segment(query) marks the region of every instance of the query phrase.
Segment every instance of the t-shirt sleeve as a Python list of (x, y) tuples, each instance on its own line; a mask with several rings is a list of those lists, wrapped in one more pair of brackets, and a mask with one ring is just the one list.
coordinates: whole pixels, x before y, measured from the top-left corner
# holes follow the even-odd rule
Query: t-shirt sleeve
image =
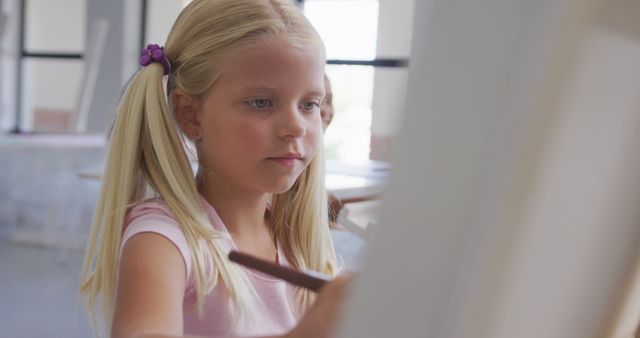
[(141, 233), (149, 232), (161, 235), (170, 241), (179, 251), (185, 263), (187, 285), (190, 285), (192, 265), (191, 255), (186, 238), (180, 226), (167, 206), (163, 203), (156, 201), (145, 202), (133, 208), (127, 215), (125, 222), (125, 229), (122, 236), (120, 251), (121, 254), (126, 241), (135, 235)]

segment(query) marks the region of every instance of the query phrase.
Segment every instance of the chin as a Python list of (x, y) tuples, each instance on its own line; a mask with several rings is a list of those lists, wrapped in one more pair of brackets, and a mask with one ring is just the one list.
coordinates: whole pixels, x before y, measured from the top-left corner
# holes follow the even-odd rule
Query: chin
[(274, 181), (272, 185), (269, 188), (269, 193), (274, 194), (280, 194), (285, 192), (291, 189), (295, 183), (296, 179), (292, 179), (288, 180)]

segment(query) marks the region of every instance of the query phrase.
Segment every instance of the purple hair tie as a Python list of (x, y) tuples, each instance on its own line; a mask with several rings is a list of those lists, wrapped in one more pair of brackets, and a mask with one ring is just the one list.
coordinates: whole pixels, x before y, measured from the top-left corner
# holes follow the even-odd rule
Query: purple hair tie
[(142, 50), (142, 52), (139, 61), (140, 65), (147, 66), (152, 63), (156, 62), (161, 63), (164, 69), (164, 75), (170, 74), (171, 68), (168, 58), (165, 56), (163, 48), (156, 44), (148, 44), (146, 48)]

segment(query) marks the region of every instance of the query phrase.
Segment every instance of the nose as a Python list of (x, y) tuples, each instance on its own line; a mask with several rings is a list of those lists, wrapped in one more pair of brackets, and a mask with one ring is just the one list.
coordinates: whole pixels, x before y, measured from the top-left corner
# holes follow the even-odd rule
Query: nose
[(305, 136), (307, 131), (306, 121), (296, 105), (292, 105), (284, 108), (279, 112), (278, 127), (278, 136), (281, 138), (291, 138), (295, 139)]

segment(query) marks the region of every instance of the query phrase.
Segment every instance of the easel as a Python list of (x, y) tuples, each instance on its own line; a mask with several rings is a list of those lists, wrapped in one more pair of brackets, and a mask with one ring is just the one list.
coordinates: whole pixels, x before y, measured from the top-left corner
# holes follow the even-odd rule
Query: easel
[(402, 132), (394, 144), (393, 169), (383, 203), (375, 240), (371, 244), (366, 267), (358, 279), (342, 337), (530, 338), (617, 337), (633, 334), (639, 318), (631, 316), (631, 324), (624, 322), (634, 272), (640, 254), (640, 99), (640, 9), (636, 0), (433, 0), (416, 2), (407, 107)]

